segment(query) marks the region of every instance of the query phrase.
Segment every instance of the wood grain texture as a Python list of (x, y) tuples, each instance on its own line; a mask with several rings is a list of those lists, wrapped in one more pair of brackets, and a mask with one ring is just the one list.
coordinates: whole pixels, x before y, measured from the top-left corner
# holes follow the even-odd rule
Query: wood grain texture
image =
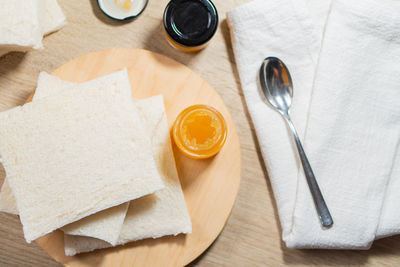
[(213, 88), (199, 76), (182, 64), (165, 56), (145, 50), (129, 48), (121, 48), (95, 52), (75, 59), (58, 68), (52, 73), (64, 80), (81, 83), (119, 70), (123, 68), (128, 68), (133, 98), (143, 98), (161, 94), (163, 95), (170, 130), (179, 113), (187, 107), (196, 104), (208, 104), (220, 111), (226, 120), (228, 131), (226, 144), (216, 156), (206, 160), (194, 160), (185, 156), (174, 146), (174, 154), (176, 159), (178, 172), (186, 202), (192, 222), (192, 233), (188, 235), (171, 236), (158, 239), (150, 239), (136, 242), (110, 249), (103, 249), (73, 257), (65, 257), (62, 231), (57, 231), (41, 238), (36, 241), (48, 254), (58, 261), (69, 266), (109, 266), (114, 265), (121, 266), (125, 265), (144, 266), (180, 266), (188, 264), (200, 255), (215, 239), (222, 229), (230, 213), (239, 188), (241, 173), (240, 145), (235, 126), (229, 113), (221, 98)]
[[(258, 148), (253, 127), (247, 113), (234, 61), (229, 32), (225, 19), (225, 13), (234, 7), (249, 0), (213, 0), (219, 12), (221, 22), (218, 31), (206, 49), (196, 54), (187, 54), (174, 49), (166, 42), (162, 30), (161, 17), (168, 0), (150, 0), (147, 10), (135, 20), (128, 23), (115, 22), (103, 15), (96, 6), (95, 0), (59, 0), (70, 24), (60, 31), (44, 39), (45, 50), (26, 54), (13, 53), (0, 59), (0, 110), (5, 110), (24, 103), (36, 84), (38, 72), (42, 70), (50, 72), (72, 59), (90, 52), (116, 47), (128, 47), (143, 48), (164, 54), (188, 66), (202, 77), (219, 93), (226, 104), (236, 124), (241, 143), (242, 161), (242, 178), (238, 196), (230, 217), (221, 234), (209, 249), (191, 265), (196, 266), (400, 266), (400, 236), (377, 240), (369, 251), (289, 250), (281, 242), (281, 234), (273, 197), (266, 170), (261, 163), (261, 154)], [(27, 245), (23, 239), (20, 225), (13, 215), (0, 214), (0, 266), (60, 266), (35, 244)]]

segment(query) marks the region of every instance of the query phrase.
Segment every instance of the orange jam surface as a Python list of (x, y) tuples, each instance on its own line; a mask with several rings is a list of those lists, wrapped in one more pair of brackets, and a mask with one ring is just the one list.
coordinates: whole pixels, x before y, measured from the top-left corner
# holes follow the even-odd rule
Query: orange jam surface
[(225, 120), (219, 112), (213, 108), (205, 105), (195, 105), (187, 108), (178, 115), (173, 128), (173, 137), (176, 144), (181, 151), (189, 157), (198, 159), (211, 157), (220, 151), (226, 141), (227, 131)]

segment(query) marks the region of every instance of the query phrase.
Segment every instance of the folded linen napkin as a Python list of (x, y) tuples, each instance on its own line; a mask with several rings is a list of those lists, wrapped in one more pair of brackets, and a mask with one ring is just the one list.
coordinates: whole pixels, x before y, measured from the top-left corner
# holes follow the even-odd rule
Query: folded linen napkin
[[(283, 239), (290, 248), (332, 248), (367, 249), (375, 238), (391, 235), (400, 231), (399, 201), (400, 197), (400, 167), (398, 152), (400, 133), (400, 105), (396, 104), (400, 97), (400, 16), (400, 3), (392, 0), (340, 0), (326, 1), (282, 0), (278, 2), (271, 0), (257, 0), (232, 10), (228, 15), (236, 61), (243, 90), (269, 174), (283, 231)], [(323, 194), (334, 219), (334, 226), (324, 230), (320, 225), (291, 135), (281, 116), (263, 102), (258, 92), (257, 77), (262, 60), (268, 56), (277, 56), (285, 62), (291, 72), (294, 85), (294, 98), (291, 115), (301, 137)]]

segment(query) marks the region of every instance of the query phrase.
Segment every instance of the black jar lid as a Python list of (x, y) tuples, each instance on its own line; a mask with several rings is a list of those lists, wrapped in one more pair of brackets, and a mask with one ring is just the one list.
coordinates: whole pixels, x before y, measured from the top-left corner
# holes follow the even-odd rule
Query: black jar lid
[(209, 41), (216, 31), (218, 24), (218, 13), (213, 3), (209, 0), (171, 0), (167, 6), (164, 13), (164, 26), (167, 33), (174, 41), (182, 45), (192, 47), (201, 45)]

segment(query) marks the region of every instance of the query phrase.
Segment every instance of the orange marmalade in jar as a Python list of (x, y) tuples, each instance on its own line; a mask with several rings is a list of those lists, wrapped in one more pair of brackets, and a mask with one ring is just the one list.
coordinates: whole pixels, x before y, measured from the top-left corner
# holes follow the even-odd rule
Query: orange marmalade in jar
[(187, 108), (179, 114), (174, 124), (172, 131), (173, 138), (178, 148), (186, 155), (195, 159), (202, 159), (211, 157), (218, 153), (222, 148), (226, 140), (227, 134), (227, 128), (225, 120), (219, 111), (209, 106), (205, 105), (195, 105)]

